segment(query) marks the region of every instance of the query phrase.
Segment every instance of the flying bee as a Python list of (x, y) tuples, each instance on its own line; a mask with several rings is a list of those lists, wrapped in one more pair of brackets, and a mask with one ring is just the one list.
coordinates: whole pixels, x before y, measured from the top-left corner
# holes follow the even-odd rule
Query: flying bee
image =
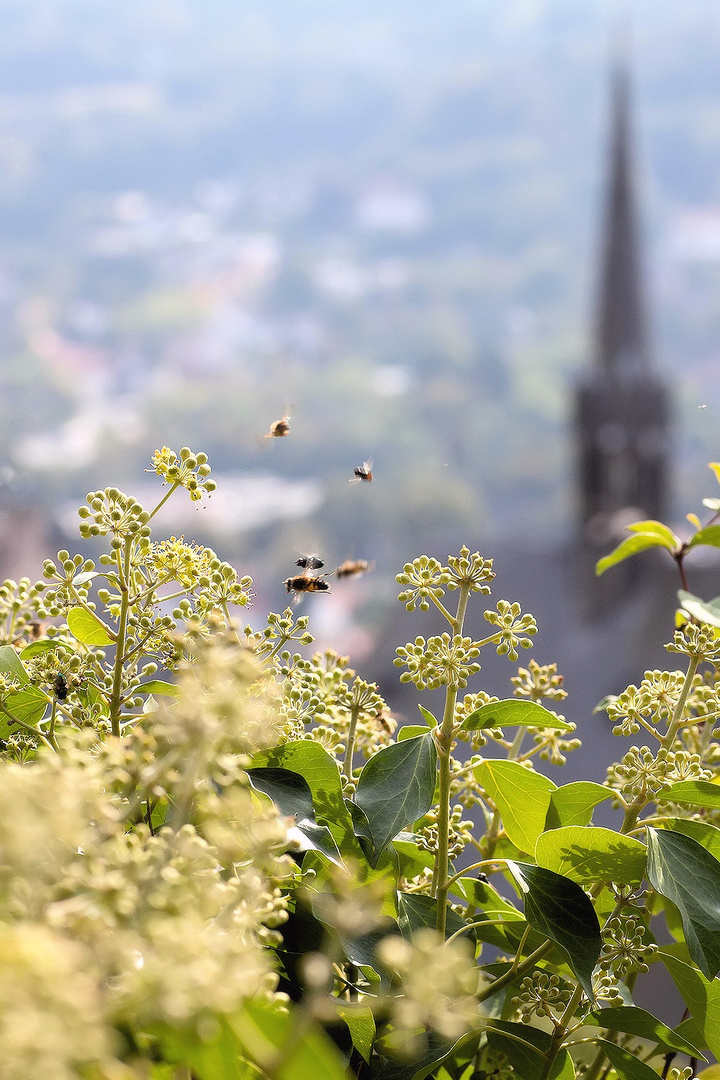
[(309, 574), (302, 574), (297, 576), (286, 579), (283, 583), (288, 593), (292, 592), (298, 595), (296, 597), (298, 600), (302, 594), (313, 592), (330, 592), (330, 585), (322, 578), (315, 577)]
[(334, 572), (335, 576), (340, 579), (358, 576), (374, 569), (375, 564), (362, 559), (355, 560), (347, 559)]
[(69, 689), (65, 676), (61, 673), (57, 673), (54, 678), (53, 683), (54, 692), (56, 697), (59, 701), (65, 701), (68, 695)]
[(323, 560), (314, 555), (310, 556), (302, 556), (295, 561), (295, 565), (307, 570), (316, 570), (321, 568), (325, 565)]
[(368, 482), (372, 482), (374, 478), (372, 472), (373, 460), (371, 457), (368, 461), (364, 461), (361, 466), (354, 467), (354, 476), (350, 481), (351, 483), (361, 481)]
[(287, 436), (290, 430), (290, 415), (285, 415), (280, 419), (274, 421), (271, 425), (269, 430), (264, 437), (267, 438), (274, 438)]

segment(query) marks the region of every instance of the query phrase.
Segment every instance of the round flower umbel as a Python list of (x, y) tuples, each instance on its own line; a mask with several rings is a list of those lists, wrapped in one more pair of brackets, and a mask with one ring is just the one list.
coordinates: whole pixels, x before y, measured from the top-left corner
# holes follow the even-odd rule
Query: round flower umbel
[(511, 682), (514, 686), (513, 697), (523, 697), (538, 702), (543, 698), (551, 700), (562, 700), (567, 697), (567, 692), (563, 688), (563, 676), (557, 673), (557, 664), (540, 665), (532, 658), (527, 668), (519, 667), (517, 676), (511, 676)]
[(484, 612), (484, 617), (491, 625), (499, 627), (500, 632), (497, 636), (498, 640), (496, 647), (497, 655), (507, 655), (510, 660), (515, 661), (518, 657), (517, 646), (524, 648), (532, 648), (532, 642), (528, 639), (537, 632), (537, 625), (533, 616), (529, 614), (521, 614), (521, 606), (518, 602), (510, 603), (505, 600), (499, 600), (495, 611), (489, 610)]
[(480, 652), (480, 645), (468, 637), (452, 636), (446, 632), (440, 636), (431, 637), (426, 642), (424, 638), (419, 636), (411, 643), (396, 649), (398, 655), (394, 662), (395, 666), (407, 665), (408, 671), (403, 673), (400, 678), (401, 682), (413, 682), (418, 689), (434, 688), (451, 685), (461, 689), (465, 687), (469, 678), (480, 670), (480, 664), (474, 661)]
[(492, 559), (484, 559), (477, 551), (471, 554), (467, 546), (462, 546), (459, 556), (448, 556), (448, 574), (447, 586), (450, 591), (464, 586), (468, 587), (470, 592), (489, 594), (491, 590), (487, 583), (493, 580), (495, 576)]
[(124, 538), (149, 536), (151, 531), (149, 525), (150, 515), (134, 497), (128, 495), (113, 487), (104, 490), (91, 492), (86, 496), (86, 504), (78, 509), (78, 514), (81, 519), (79, 531), (83, 538), (111, 535), (114, 541)]
[(645, 941), (645, 926), (636, 915), (613, 917), (603, 928), (603, 946), (598, 966), (605, 971), (612, 971), (618, 978), (623, 979), (632, 971), (647, 972), (657, 953), (657, 946), (650, 942)]
[(429, 610), (431, 598), (441, 599), (445, 591), (444, 586), (450, 583), (450, 571), (436, 559), (424, 555), (404, 565), (403, 572), (396, 576), (397, 584), (408, 586), (399, 594), (398, 599), (405, 604), (407, 611), (413, 611), (417, 605), (423, 612)]
[(699, 661), (708, 661), (720, 659), (720, 637), (716, 636), (715, 628), (706, 624), (699, 624), (686, 623), (682, 629), (675, 632), (673, 641), (665, 645), (666, 649), (671, 652), (683, 653)]
[(571, 991), (557, 975), (549, 975), (545, 972), (537, 971), (531, 976), (525, 977), (521, 983), (520, 994), (513, 1001), (519, 1012), (522, 1023), (530, 1024), (535, 1017), (545, 1017), (557, 1023), (571, 997)]
[(151, 460), (152, 470), (174, 489), (180, 486), (185, 487), (193, 501), (200, 501), (204, 494), (211, 494), (216, 488), (216, 482), (208, 477), (211, 471), (206, 453), (193, 454), (189, 447), (182, 447), (178, 456), (170, 447), (164, 446), (160, 450), (156, 450)]

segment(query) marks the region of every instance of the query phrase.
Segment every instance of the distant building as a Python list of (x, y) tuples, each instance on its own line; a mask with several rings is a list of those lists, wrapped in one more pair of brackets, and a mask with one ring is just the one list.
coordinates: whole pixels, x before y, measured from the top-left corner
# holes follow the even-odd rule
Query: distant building
[[(504, 697), (511, 697), (510, 675), (533, 656), (541, 664), (557, 662), (569, 695), (560, 710), (577, 725), (583, 748), (569, 756), (567, 766), (554, 770), (558, 783), (580, 778), (603, 780), (607, 765), (626, 749), (628, 741), (614, 738), (606, 715), (592, 713), (600, 698), (640, 681), (646, 668), (676, 668), (677, 660), (662, 647), (672, 638), (678, 574), (670, 558), (648, 551), (596, 577), (594, 563), (627, 535), (626, 524), (644, 518), (665, 518), (669, 508), (670, 392), (652, 368), (647, 315), (643, 294), (637, 209), (633, 183), (628, 74), (620, 68), (613, 76), (608, 178), (602, 235), (593, 355), (575, 390), (574, 440), (577, 518), (574, 533), (563, 546), (543, 549), (525, 541), (493, 549), (473, 537), (461, 538), (494, 559), (493, 601), (471, 604), (465, 632), (478, 639), (489, 633), (481, 611), (500, 598), (518, 602), (537, 617), (539, 628), (531, 653), (521, 654), (516, 666), (491, 651), (483, 657), (482, 675), (470, 685)], [(388, 667), (396, 644), (447, 630), (447, 624), (431, 613), (398, 614), (376, 654), (379, 666), (372, 676), (379, 680), (393, 707), (412, 723), (416, 722), (418, 696), (411, 684), (398, 685), (397, 669)], [(720, 593), (720, 573), (695, 569), (691, 582), (706, 598)], [(463, 542), (455, 535), (430, 553), (443, 560)], [(423, 694), (422, 703), (433, 709), (432, 694)]]

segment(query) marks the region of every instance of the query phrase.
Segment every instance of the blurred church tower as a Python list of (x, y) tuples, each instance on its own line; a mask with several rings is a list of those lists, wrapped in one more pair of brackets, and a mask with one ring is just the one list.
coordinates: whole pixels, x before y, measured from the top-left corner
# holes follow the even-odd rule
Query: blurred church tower
[(617, 67), (613, 75), (609, 164), (601, 253), (592, 366), (576, 388), (575, 432), (577, 464), (579, 570), (582, 599), (586, 617), (596, 620), (612, 612), (634, 591), (648, 568), (647, 560), (631, 558), (597, 579), (594, 563), (629, 533), (624, 530), (629, 522), (650, 518), (663, 520), (668, 510), (669, 397), (667, 388), (652, 369), (641, 267), (638, 217), (634, 185), (628, 74), (625, 64)]

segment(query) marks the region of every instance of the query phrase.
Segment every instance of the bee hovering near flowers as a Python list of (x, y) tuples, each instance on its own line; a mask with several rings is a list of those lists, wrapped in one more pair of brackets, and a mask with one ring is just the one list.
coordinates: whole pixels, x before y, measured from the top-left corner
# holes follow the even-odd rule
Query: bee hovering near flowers
[(269, 431), (265, 434), (264, 438), (274, 438), (287, 436), (290, 431), (290, 415), (285, 415), (280, 419), (274, 421), (271, 425)]
[(321, 568), (325, 565), (323, 560), (314, 555), (310, 556), (302, 556), (295, 561), (295, 565), (306, 570), (316, 570)]
[(330, 585), (324, 579), (306, 573), (286, 579), (283, 583), (288, 593), (292, 592), (296, 594), (295, 600), (301, 599), (302, 594), (314, 592), (330, 592)]
[(354, 476), (349, 482), (353, 483), (362, 481), (367, 482), (372, 482), (374, 478), (372, 470), (373, 464), (373, 460), (371, 457), (368, 461), (364, 461), (361, 466), (354, 467)]
[(353, 577), (369, 572), (374, 569), (375, 564), (362, 559), (356, 560), (347, 559), (333, 572), (338, 579)]

